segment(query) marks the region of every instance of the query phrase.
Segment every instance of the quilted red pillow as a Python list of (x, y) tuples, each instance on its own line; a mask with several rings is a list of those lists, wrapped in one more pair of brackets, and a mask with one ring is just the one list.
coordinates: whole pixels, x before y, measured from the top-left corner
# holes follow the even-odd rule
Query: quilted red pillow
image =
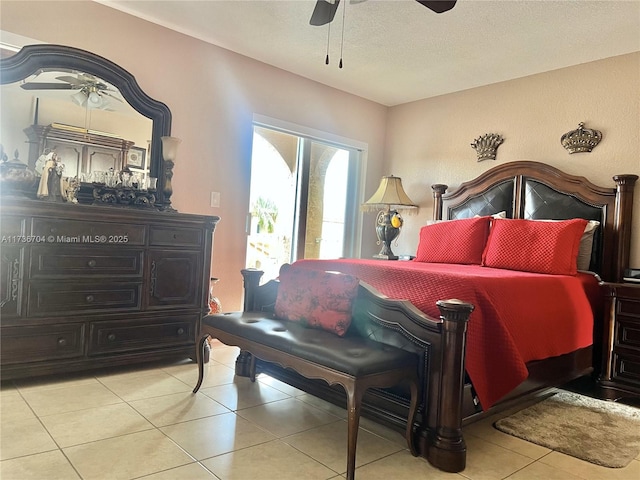
[(419, 243), (416, 255), (415, 261), (431, 263), (476, 264), (481, 264), (482, 255), (487, 239), (491, 220), (490, 216), (472, 218), (439, 222), (424, 226), (420, 231)]
[(576, 263), (581, 237), (588, 221), (582, 219), (578, 219), (554, 222), (545, 222), (526, 220), (495, 219), (483, 256), (483, 266), (548, 274), (573, 275), (577, 274)]
[(278, 318), (300, 322), (312, 328), (320, 328), (334, 333), (340, 336), (345, 334), (351, 322), (353, 301), (357, 295), (359, 282), (358, 278), (350, 275), (334, 272), (329, 272), (300, 269), (290, 267), (281, 271), (279, 276), (280, 284), (278, 290), (275, 307), (275, 313)]

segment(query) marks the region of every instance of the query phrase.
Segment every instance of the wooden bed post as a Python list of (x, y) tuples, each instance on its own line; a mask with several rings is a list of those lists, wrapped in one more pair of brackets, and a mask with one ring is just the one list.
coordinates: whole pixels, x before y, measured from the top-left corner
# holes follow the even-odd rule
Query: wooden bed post
[(628, 175), (617, 175), (612, 178), (616, 183), (617, 192), (615, 210), (615, 224), (614, 229), (617, 233), (616, 244), (617, 257), (615, 263), (616, 268), (613, 273), (615, 282), (621, 282), (624, 274), (624, 269), (629, 267), (630, 245), (630, 241), (632, 221), (632, 214), (634, 190), (635, 184), (639, 177), (636, 175), (626, 174)]
[(465, 368), (464, 362), (466, 345), (466, 332), (470, 314), (474, 310), (474, 306), (460, 300), (453, 299), (437, 301), (437, 305), (440, 311), (443, 324), (443, 330), (441, 360), (439, 397), (437, 401), (437, 418), (435, 428), (428, 433), (427, 458), (430, 463), (440, 469), (449, 472), (460, 472), (466, 467), (466, 446), (462, 434), (462, 405)]
[(253, 311), (255, 307), (254, 302), (257, 287), (264, 272), (256, 269), (243, 269), (241, 272), (244, 282), (244, 298), (243, 311)]
[(433, 220), (442, 220), (442, 210), (443, 206), (442, 201), (442, 196), (447, 190), (448, 186), (443, 184), (434, 184), (432, 186), (434, 201), (433, 216)]
[[(260, 270), (252, 269), (243, 269), (241, 272), (244, 282), (244, 296), (243, 311), (247, 312), (255, 309), (255, 304), (256, 291), (259, 285), (260, 280), (264, 272)], [(244, 351), (240, 351), (235, 364), (235, 373), (237, 376), (250, 377), (252, 369), (252, 355), (248, 352)]]

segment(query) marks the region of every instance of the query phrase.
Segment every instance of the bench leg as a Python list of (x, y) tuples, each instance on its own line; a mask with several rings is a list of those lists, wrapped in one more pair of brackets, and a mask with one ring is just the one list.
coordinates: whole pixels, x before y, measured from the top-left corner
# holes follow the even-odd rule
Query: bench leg
[(208, 340), (209, 335), (207, 334), (201, 337), (196, 346), (196, 357), (198, 365), (199, 374), (198, 375), (198, 380), (196, 385), (192, 392), (193, 394), (197, 393), (201, 386), (203, 381), (204, 375), (204, 351), (206, 347), (206, 343)]
[(354, 480), (355, 476), (356, 452), (357, 439), (358, 433), (362, 399), (365, 392), (356, 386), (351, 387), (353, 388), (345, 388), (347, 395), (348, 421), (348, 447), (347, 451), (348, 455), (347, 462), (347, 480)]

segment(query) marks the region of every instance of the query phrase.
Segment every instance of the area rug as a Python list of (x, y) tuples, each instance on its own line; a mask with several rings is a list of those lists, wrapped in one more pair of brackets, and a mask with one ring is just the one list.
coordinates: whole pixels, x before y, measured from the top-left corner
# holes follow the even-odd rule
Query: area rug
[(622, 468), (629, 464), (640, 452), (640, 409), (614, 402), (598, 400), (577, 394), (566, 392), (560, 392), (547, 399), (494, 423), (494, 427), (501, 431), (559, 452), (599, 465), (612, 468)]

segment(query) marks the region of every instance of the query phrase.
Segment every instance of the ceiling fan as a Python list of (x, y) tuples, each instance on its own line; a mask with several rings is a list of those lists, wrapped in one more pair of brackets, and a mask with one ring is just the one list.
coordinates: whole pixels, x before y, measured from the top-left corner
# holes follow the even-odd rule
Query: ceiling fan
[[(327, 24), (333, 21), (336, 12), (340, 3), (340, 0), (317, 0), (315, 7), (310, 20), (310, 25), (319, 26)], [(457, 0), (415, 0), (419, 3), (436, 13), (442, 13), (452, 9), (455, 5)], [(361, 3), (367, 0), (351, 0), (351, 3)]]
[(77, 90), (79, 91), (71, 96), (74, 103), (91, 108), (105, 109), (108, 104), (108, 100), (102, 97), (106, 96), (123, 103), (123, 100), (108, 92), (115, 92), (115, 89), (91, 75), (83, 73), (77, 73), (77, 76), (68, 75), (58, 76), (55, 79), (65, 83), (53, 82), (26, 82), (21, 84), (20, 87), (26, 90)]

